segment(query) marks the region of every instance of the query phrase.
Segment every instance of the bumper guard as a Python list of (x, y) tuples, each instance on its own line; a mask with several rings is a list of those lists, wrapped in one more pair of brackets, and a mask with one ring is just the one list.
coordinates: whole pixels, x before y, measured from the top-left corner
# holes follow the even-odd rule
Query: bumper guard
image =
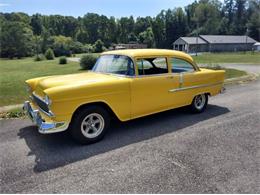
[(38, 126), (38, 131), (43, 134), (55, 133), (58, 132), (65, 131), (68, 127), (68, 123), (62, 122), (45, 122), (42, 118), (40, 114), (39, 110), (35, 109), (35, 111), (30, 104), (30, 102), (29, 101), (25, 101), (23, 108), (24, 111), (29, 117), (32, 121), (32, 122)]

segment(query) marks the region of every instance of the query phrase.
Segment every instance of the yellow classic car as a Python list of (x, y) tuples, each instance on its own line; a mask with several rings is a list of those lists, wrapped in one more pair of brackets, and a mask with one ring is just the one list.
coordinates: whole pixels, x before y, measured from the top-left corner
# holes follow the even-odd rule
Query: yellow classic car
[(102, 53), (91, 71), (87, 71), (83, 73), (58, 76), (50, 76), (31, 79), (26, 81), (31, 100), (24, 102), (24, 109), (29, 116), (38, 127), (40, 133), (52, 133), (69, 130), (72, 136), (80, 143), (87, 144), (95, 142), (103, 138), (109, 127), (111, 117), (116, 117), (121, 121), (125, 121), (179, 107), (190, 105), (191, 110), (198, 113), (202, 112), (206, 108), (209, 96), (213, 96), (222, 93), (225, 71), (221, 70), (212, 70), (199, 68), (194, 61), (191, 56), (179, 51), (158, 49), (134, 49), (130, 50), (115, 50)]

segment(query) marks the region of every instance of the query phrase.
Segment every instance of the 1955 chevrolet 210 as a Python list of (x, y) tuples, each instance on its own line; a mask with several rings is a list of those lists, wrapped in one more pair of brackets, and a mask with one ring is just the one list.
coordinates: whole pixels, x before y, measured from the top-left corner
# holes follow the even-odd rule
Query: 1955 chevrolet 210
[(103, 138), (109, 126), (110, 120), (113, 115), (121, 121), (125, 121), (159, 112), (179, 107), (190, 105), (191, 111), (199, 113), (206, 108), (209, 96), (214, 96), (222, 91), (225, 71), (221, 70), (212, 70), (199, 68), (190, 56), (182, 52), (172, 50), (150, 49), (134, 49), (132, 50), (120, 50), (110, 51), (102, 53), (91, 71), (87, 71), (83, 73), (58, 76), (50, 76), (31, 79), (26, 81), (30, 95), (30, 101), (24, 102), (24, 109), (32, 120), (37, 124), (40, 133), (53, 133), (67, 130), (71, 131), (71, 135), (79, 142), (84, 144), (93, 143)]

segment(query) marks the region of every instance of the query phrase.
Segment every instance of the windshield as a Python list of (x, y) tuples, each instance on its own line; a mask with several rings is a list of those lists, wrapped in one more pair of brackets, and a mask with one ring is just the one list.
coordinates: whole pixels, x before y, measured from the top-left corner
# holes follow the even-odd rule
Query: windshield
[(109, 73), (123, 75), (130, 75), (130, 76), (134, 75), (134, 65), (132, 61), (129, 57), (121, 55), (103, 55), (101, 56), (100, 56), (92, 70), (92, 71), (96, 72), (105, 73)]

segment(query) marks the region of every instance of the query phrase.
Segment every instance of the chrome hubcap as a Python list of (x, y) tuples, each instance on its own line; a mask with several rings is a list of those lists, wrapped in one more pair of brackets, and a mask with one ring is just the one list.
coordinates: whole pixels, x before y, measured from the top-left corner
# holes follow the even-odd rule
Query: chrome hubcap
[(88, 115), (87, 115), (83, 120), (81, 124), (81, 131), (85, 137), (90, 138), (94, 138), (101, 134), (102, 130), (103, 131), (105, 123), (103, 118), (100, 114), (96, 113), (92, 113)]
[(206, 100), (206, 98), (204, 94), (200, 94), (202, 95), (197, 95), (195, 98), (194, 104), (195, 102), (195, 107), (199, 110), (200, 110), (204, 107)]

